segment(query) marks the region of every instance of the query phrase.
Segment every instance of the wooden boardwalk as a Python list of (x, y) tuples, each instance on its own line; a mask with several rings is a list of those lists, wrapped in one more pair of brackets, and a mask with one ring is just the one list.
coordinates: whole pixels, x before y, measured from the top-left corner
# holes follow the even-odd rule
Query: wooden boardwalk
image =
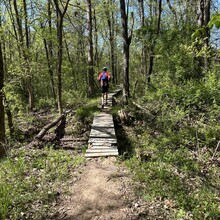
[(113, 96), (117, 95), (121, 90), (119, 89), (120, 90), (116, 90), (113, 92), (108, 94), (108, 106), (105, 106), (102, 112), (98, 113), (94, 115), (93, 123), (91, 127), (91, 130), (88, 143), (88, 149), (86, 150), (85, 157), (90, 157), (111, 156), (117, 156), (118, 154), (117, 144), (117, 140), (114, 127), (113, 116), (105, 110), (108, 110), (112, 105)]

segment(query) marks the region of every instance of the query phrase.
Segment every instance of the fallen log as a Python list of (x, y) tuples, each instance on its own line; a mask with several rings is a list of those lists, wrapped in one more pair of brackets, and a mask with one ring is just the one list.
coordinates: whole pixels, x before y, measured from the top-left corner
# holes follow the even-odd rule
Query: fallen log
[[(68, 110), (57, 118), (55, 119), (50, 123), (43, 127), (43, 129), (35, 136), (34, 140), (36, 140), (41, 141), (44, 136), (47, 132), (49, 130), (53, 127), (57, 125), (61, 120), (61, 122), (65, 121), (66, 115), (72, 112), (73, 110), (74, 109), (70, 109)], [(65, 127), (65, 122), (64, 125)], [(75, 114), (75, 111), (74, 112)]]
[(65, 115), (64, 114), (60, 116), (49, 124), (43, 127), (43, 129), (36, 135), (35, 139), (40, 140), (38, 141), (42, 140), (43, 136), (45, 135), (47, 131), (59, 123), (59, 121), (60, 121), (65, 118)]
[[(44, 126), (43, 128), (34, 138), (28, 145), (28, 147), (38, 147), (40, 148), (44, 146), (43, 142), (44, 144), (43, 138), (44, 136), (49, 130), (57, 125), (59, 126), (55, 129), (55, 139), (54, 137), (53, 141), (60, 141), (60, 139), (64, 136), (65, 130), (66, 119), (66, 115), (73, 111), (73, 109), (70, 109), (68, 110), (57, 118), (55, 119), (50, 123)], [(59, 121), (61, 123), (58, 125)]]
[(140, 105), (133, 101), (132, 102), (134, 106), (135, 104), (135, 106), (143, 111), (148, 114), (152, 116), (152, 117), (156, 117), (151, 113), (149, 113), (151, 112)]

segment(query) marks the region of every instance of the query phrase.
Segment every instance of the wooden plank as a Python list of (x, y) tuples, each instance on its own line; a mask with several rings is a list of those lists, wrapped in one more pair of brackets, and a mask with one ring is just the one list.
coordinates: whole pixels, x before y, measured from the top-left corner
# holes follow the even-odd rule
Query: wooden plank
[(113, 145), (110, 143), (96, 142), (92, 144), (93, 147), (97, 146), (101, 146), (112, 147), (110, 146), (114, 147), (116, 145)]
[(92, 145), (91, 143), (91, 148), (94, 147), (100, 148), (98, 147), (102, 148), (101, 147), (109, 148), (107, 147), (112, 148), (116, 148), (117, 150), (117, 145), (114, 144), (113, 146), (111, 143), (100, 143), (96, 144), (98, 143), (93, 143)]
[(109, 138), (113, 139), (117, 139), (116, 138), (115, 134), (110, 133), (106, 133), (102, 132), (103, 133), (99, 132), (95, 132), (91, 133), (89, 137), (92, 138), (98, 138), (96, 139), (100, 138), (98, 139), (103, 138), (109, 139)]
[(111, 152), (109, 153), (116, 152), (118, 153), (118, 150), (116, 149), (99, 149), (97, 150), (92, 148), (90, 149), (89, 149), (85, 152), (88, 153), (104, 153)]
[(85, 157), (94, 157), (109, 156), (118, 156), (118, 153), (116, 152), (105, 152), (103, 153), (87, 153), (86, 152)]
[(100, 147), (92, 147), (88, 149), (93, 150), (100, 150), (98, 151), (107, 150), (111, 150), (109, 151), (113, 150), (117, 150), (118, 151), (117, 147), (104, 147), (98, 146)]
[(90, 138), (88, 142), (89, 143), (104, 143), (102, 144), (108, 143), (117, 144), (117, 140), (116, 139), (102, 138)]
[(96, 129), (98, 128), (94, 129), (92, 127), (90, 134), (90, 135), (94, 133), (94, 134), (98, 133), (96, 134), (102, 134), (103, 133), (108, 134), (112, 134), (110, 135), (115, 134), (115, 129), (113, 128), (103, 128), (103, 130), (100, 126), (100, 128)]
[(94, 132), (103, 133), (115, 133), (115, 132), (114, 128), (105, 128), (101, 129), (101, 127), (98, 129), (91, 129), (91, 132), (89, 133), (96, 133)]

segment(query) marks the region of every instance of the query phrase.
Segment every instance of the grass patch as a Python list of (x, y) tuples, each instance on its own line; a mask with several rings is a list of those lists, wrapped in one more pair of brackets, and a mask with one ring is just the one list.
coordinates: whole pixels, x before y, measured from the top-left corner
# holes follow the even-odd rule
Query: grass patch
[[(166, 92), (164, 87), (157, 88), (153, 92), (149, 91), (138, 103), (144, 108), (144, 111), (132, 106), (126, 109), (133, 118), (129, 124), (124, 124), (123, 129), (126, 139), (133, 151), (131, 157), (124, 157), (125, 162), (134, 175), (134, 179), (139, 182), (137, 192), (141, 196), (145, 198), (149, 206), (146, 207), (149, 219), (206, 219), (215, 220), (220, 219), (219, 193), (220, 185), (219, 152), (216, 151), (219, 141), (219, 134), (220, 130), (219, 123), (219, 107), (214, 103), (219, 102), (219, 97), (207, 90), (206, 85), (195, 83), (190, 88), (188, 84), (184, 87), (169, 87)], [(196, 96), (192, 92), (192, 90), (197, 91)]]
[(38, 220), (47, 218), (48, 214), (53, 212), (50, 204), (55, 201), (60, 192), (60, 189), (65, 186), (65, 182), (69, 177), (69, 172), (85, 160), (81, 157), (73, 156), (66, 151), (60, 150), (55, 151), (51, 148), (45, 148), (40, 150), (36, 149), (29, 149), (21, 148), (16, 150), (12, 150), (7, 158), (2, 159), (0, 165), (0, 219), (34, 219)]
[(90, 100), (88, 104), (87, 102), (87, 105), (83, 106), (78, 108), (76, 112), (76, 119), (82, 122), (91, 121), (94, 115), (94, 113), (99, 111), (100, 109), (98, 107), (98, 99), (92, 99), (94, 100)]

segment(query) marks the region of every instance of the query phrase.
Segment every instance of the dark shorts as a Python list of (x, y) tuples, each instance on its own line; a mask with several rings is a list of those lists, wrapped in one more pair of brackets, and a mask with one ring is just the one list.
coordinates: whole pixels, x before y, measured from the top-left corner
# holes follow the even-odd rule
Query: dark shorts
[(101, 87), (101, 92), (103, 93), (107, 93), (108, 91), (109, 85), (106, 85)]

